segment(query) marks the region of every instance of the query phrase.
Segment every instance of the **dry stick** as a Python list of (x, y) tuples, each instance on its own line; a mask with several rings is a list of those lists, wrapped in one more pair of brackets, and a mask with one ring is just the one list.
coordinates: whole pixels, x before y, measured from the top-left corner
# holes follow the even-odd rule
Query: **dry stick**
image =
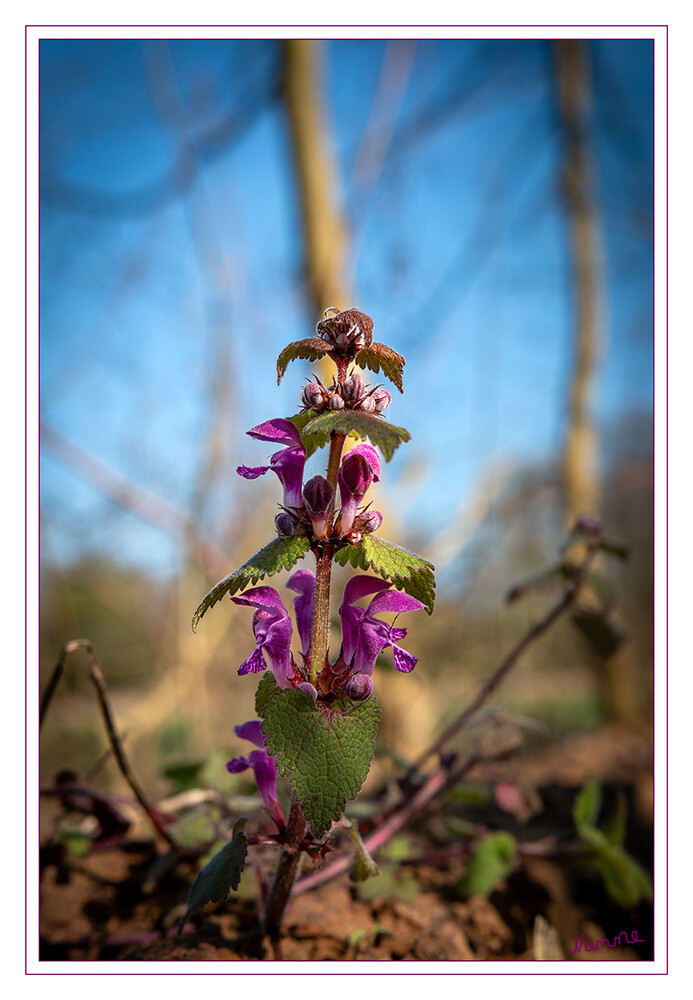
[(40, 715), (40, 728), (42, 724), (58, 683), (64, 671), (64, 664), (67, 655), (81, 648), (85, 649), (89, 665), (91, 679), (96, 689), (102, 715), (113, 753), (121, 773), (130, 787), (137, 800), (149, 818), (158, 833), (169, 845), (173, 851), (178, 852), (178, 846), (163, 825), (160, 819), (140, 788), (133, 774), (124, 752), (121, 741), (116, 731), (104, 678), (97, 659), (91, 640), (79, 639), (70, 641), (62, 647), (58, 661), (41, 700)]
[(554, 606), (541, 620), (534, 624), (507, 655), (495, 672), (482, 687), (473, 701), (448, 727), (439, 738), (424, 751), (409, 768), (404, 780), (410, 779), (421, 767), (423, 763), (466, 726), (479, 709), (503, 680), (529, 646), (541, 636), (575, 601), (585, 581), (592, 561), (597, 551), (597, 546), (590, 546), (581, 567), (577, 573), (571, 586)]

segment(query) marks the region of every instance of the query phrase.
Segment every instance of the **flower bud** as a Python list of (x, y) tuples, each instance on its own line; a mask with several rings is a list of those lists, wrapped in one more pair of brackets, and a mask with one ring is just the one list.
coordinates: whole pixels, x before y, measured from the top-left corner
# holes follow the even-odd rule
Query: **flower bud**
[(365, 533), (373, 533), (379, 529), (383, 520), (383, 516), (381, 512), (374, 509), (370, 509), (363, 514), (360, 521), (361, 530)]
[(288, 512), (280, 512), (275, 518), (275, 526), (278, 534), (283, 537), (293, 537), (297, 532), (298, 523), (296, 518)]
[(345, 691), (350, 700), (355, 701), (364, 701), (369, 698), (373, 690), (373, 682), (372, 677), (364, 673), (355, 673), (349, 679), (345, 687)]
[(314, 533), (317, 538), (325, 537), (328, 516), (332, 508), (334, 497), (334, 489), (327, 479), (318, 475), (309, 480), (304, 486), (303, 491), (304, 504), (311, 518)]
[(371, 397), (374, 401), (375, 405), (375, 412), (380, 413), (384, 411), (391, 403), (391, 395), (385, 388), (378, 388), (372, 393)]
[(340, 395), (335, 393), (335, 394), (331, 396), (329, 403), (329, 408), (334, 411), (341, 410), (345, 408), (344, 399)]
[(318, 382), (309, 382), (303, 389), (301, 395), (301, 399), (304, 406), (308, 408), (314, 408), (322, 405), (325, 398), (324, 388)]
[(311, 683), (307, 682), (303, 682), (298, 685), (296, 689), (308, 695), (312, 698), (314, 702), (317, 700), (317, 692), (315, 688)]
[(358, 372), (355, 372), (347, 378), (342, 385), (341, 390), (341, 397), (348, 403), (354, 403), (362, 396), (365, 389), (365, 384), (363, 378)]
[(372, 341), (373, 321), (370, 317), (356, 309), (352, 308), (333, 315), (325, 316), (317, 325), (317, 333), (319, 337), (336, 348), (339, 354), (354, 356), (357, 351), (370, 345)]
[(376, 408), (376, 403), (372, 396), (368, 396), (360, 402), (360, 409), (370, 413), (375, 412)]
[(361, 500), (373, 482), (379, 480), (380, 464), (377, 452), (369, 445), (359, 445), (348, 453), (342, 460), (338, 473), (338, 480), (342, 507), (340, 517), (341, 532), (346, 535), (351, 531)]

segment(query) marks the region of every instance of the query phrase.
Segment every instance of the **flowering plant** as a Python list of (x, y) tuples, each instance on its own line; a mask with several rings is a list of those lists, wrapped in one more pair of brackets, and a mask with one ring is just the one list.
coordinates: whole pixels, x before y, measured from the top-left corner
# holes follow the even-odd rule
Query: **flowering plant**
[[(277, 370), (279, 382), (291, 360), (330, 357), (337, 369), (329, 387), (316, 377), (301, 390), (301, 411), (289, 419), (275, 417), (247, 431), (250, 437), (277, 447), (267, 465), (238, 467), (238, 474), (249, 481), (274, 471), (284, 491), (275, 521), (276, 537), (208, 593), (193, 616), (193, 631), (204, 614), (228, 593), (236, 604), (254, 609), (251, 622), (255, 645), (237, 670), (240, 675), (263, 673), (256, 695), (257, 718), (236, 728), (236, 733), (257, 748), (227, 765), (232, 773), (252, 768), (263, 803), (277, 827), (276, 841), (283, 846), (275, 878), (265, 906), (264, 929), (275, 941), (303, 851), (314, 856), (324, 849), (322, 839), (342, 817), (347, 801), (356, 797), (371, 765), (380, 713), (374, 690), (373, 672), (379, 655), (391, 647), (395, 669), (406, 674), (414, 669), (418, 659), (402, 645), (408, 630), (379, 616), (434, 609), (433, 565), (377, 535), (384, 517), (365, 501), (369, 488), (381, 478), (379, 449), (387, 461), (409, 434), (382, 416), (391, 402), (391, 394), (380, 385), (369, 387), (358, 369), (384, 372), (401, 393), (404, 359), (391, 348), (373, 341), (372, 319), (354, 308), (344, 311), (329, 309), (317, 326), (317, 336), (289, 344), (278, 357)], [(248, 845), (238, 823), (232, 839), (201, 873), (190, 896), (190, 910), (238, 885)], [(334, 561), (364, 571), (347, 581), (340, 605), (341, 643), (337, 654), (330, 657), (329, 626), (331, 572)], [(289, 570), (310, 551), (316, 567), (295, 569), (285, 585), (292, 592), (298, 645), (294, 648), (294, 623), (282, 597), (272, 586), (248, 586), (283, 569)], [(326, 475), (303, 481), (306, 458), (319, 447), (329, 445)], [(286, 818), (276, 795), (277, 775), (288, 778), (292, 805)], [(363, 441), (344, 452), (347, 437)], [(356, 603), (370, 597), (366, 608)], [(213, 883), (215, 895), (204, 888)]]

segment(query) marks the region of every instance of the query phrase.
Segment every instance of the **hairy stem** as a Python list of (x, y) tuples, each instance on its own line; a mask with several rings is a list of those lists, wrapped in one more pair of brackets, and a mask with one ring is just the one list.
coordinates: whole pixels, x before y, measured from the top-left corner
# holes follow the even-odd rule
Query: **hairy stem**
[[(329, 637), (329, 609), (332, 556), (330, 549), (316, 552), (316, 583), (313, 628), (311, 640), (310, 681), (316, 687), (317, 678), (324, 665), (328, 653)], [(337, 475), (346, 434), (332, 432), (327, 472), (327, 477), (336, 493), (337, 483)], [(331, 534), (334, 512), (334, 508), (328, 520), (327, 535)]]
[(293, 795), (285, 836), (285, 841), (280, 856), (274, 880), (267, 903), (264, 920), (264, 930), (274, 944), (280, 938), (282, 918), (294, 884), (300, 861), (301, 846), (306, 830), (307, 823), (302, 808)]

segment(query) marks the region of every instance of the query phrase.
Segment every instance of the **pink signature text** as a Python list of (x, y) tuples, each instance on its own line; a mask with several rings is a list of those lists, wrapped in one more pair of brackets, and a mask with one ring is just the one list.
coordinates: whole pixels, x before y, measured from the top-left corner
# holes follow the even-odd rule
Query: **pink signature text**
[(606, 938), (592, 942), (584, 941), (584, 932), (580, 939), (575, 936), (575, 949), (569, 953), (572, 955), (577, 954), (584, 948), (585, 952), (589, 952), (598, 951), (600, 947), (616, 948), (624, 944), (644, 943), (644, 939), (640, 939), (637, 934), (637, 930), (632, 930), (630, 939), (627, 931), (621, 931), (617, 937), (611, 942)]

